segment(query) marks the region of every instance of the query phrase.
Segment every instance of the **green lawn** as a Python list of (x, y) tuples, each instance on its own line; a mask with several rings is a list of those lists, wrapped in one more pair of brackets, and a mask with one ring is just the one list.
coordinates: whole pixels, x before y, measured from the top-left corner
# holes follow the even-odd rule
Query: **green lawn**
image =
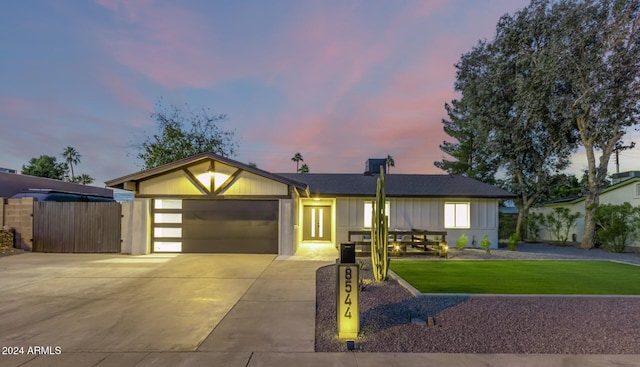
[(502, 294), (583, 294), (640, 295), (640, 267), (631, 265), (602, 261), (520, 261), (503, 260), (499, 261), (392, 261), (389, 268), (422, 293)]

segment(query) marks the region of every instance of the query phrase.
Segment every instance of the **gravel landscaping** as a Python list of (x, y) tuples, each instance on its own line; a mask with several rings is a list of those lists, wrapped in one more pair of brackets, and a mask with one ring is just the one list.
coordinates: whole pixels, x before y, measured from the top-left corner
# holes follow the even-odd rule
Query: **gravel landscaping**
[[(458, 353), (521, 353), (588, 354), (616, 354), (637, 353), (640, 348), (640, 297), (487, 296), (413, 296), (393, 279), (379, 285), (372, 282), (369, 263), (361, 274), (361, 278), (365, 279), (366, 289), (360, 293), (361, 336), (356, 340), (356, 351), (371, 352), (435, 352)], [(597, 249), (589, 250), (540, 244), (521, 244), (516, 252), (503, 249), (495, 250), (489, 255), (478, 249), (451, 250), (450, 260), (442, 260), (435, 257), (421, 257), (428, 261), (453, 261), (460, 259), (596, 259), (620, 261), (640, 265), (640, 256), (634, 253), (614, 254)], [(337, 339), (335, 304), (335, 267), (331, 265), (318, 269), (316, 281), (316, 352), (346, 351), (346, 343)], [(431, 316), (436, 324), (431, 326), (414, 322), (426, 321)]]

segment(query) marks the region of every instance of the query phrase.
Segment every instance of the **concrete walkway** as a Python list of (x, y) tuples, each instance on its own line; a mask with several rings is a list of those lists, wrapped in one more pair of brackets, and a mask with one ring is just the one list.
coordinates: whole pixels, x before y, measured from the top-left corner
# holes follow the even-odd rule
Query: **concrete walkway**
[[(192, 255), (181, 255), (160, 264), (157, 256), (138, 257), (94, 255), (69, 255), (71, 260), (46, 261), (64, 255), (44, 254), (24, 254), (24, 260), (13, 262), (0, 259), (0, 277), (24, 275), (11, 286), (0, 284), (0, 347), (21, 346), (26, 349), (19, 355), (0, 355), (0, 366), (119, 366), (228, 366), (232, 367), (283, 366), (522, 366), (640, 366), (640, 355), (501, 355), (437, 354), (314, 353), (315, 317), (315, 272), (318, 267), (333, 263), (335, 257), (304, 253), (287, 259), (252, 255), (245, 267), (232, 256), (213, 257)], [(59, 345), (64, 346), (59, 355), (27, 354), (30, 346), (50, 346), (49, 352)], [(28, 297), (29, 292), (45, 295), (40, 304), (32, 297), (30, 307), (19, 297)], [(162, 311), (148, 309), (135, 310), (131, 304), (157, 304)], [(77, 262), (75, 256), (87, 256), (87, 262)], [(107, 288), (111, 294), (106, 299), (100, 288)], [(244, 279), (238, 275), (237, 268), (246, 270)], [(186, 326), (168, 330), (166, 326), (182, 324)], [(226, 298), (217, 309), (211, 309), (212, 305)], [(198, 298), (187, 293), (199, 291)], [(33, 272), (38, 266), (45, 272)], [(132, 259), (139, 263), (132, 267)], [(99, 312), (101, 302), (105, 310)], [(160, 305), (169, 302), (168, 308)], [(47, 283), (52, 291), (47, 293)], [(82, 273), (87, 279), (78, 278)]]

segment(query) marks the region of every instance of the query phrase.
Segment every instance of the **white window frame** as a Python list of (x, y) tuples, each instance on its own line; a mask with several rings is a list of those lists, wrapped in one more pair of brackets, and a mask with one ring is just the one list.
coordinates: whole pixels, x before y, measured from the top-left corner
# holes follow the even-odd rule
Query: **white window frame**
[(445, 202), (444, 207), (444, 227), (450, 229), (470, 229), (470, 202)]
[[(371, 228), (372, 215), (373, 209), (373, 201), (365, 201), (363, 206), (364, 210), (364, 216), (363, 214), (364, 222), (364, 228)], [(391, 216), (390, 205), (390, 201), (385, 201), (385, 211), (388, 218), (392, 217)], [(389, 219), (388, 225), (390, 228), (391, 224)]]
[(635, 186), (635, 198), (640, 197), (640, 183), (636, 183)]

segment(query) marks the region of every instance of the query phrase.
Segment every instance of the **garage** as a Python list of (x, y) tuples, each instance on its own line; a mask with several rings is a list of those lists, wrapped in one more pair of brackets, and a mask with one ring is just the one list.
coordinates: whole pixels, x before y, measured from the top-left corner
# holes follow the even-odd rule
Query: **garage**
[(277, 200), (212, 200), (190, 199), (153, 199), (153, 236), (152, 240), (153, 252), (212, 253), (237, 253), (274, 254), (278, 253), (279, 204)]
[(122, 253), (227, 253), (250, 254), (293, 254), (296, 201), (301, 193), (308, 195), (306, 185), (212, 153), (203, 153), (185, 159), (118, 178), (107, 182), (107, 186), (134, 192), (134, 202), (129, 206), (123, 206), (123, 232), (131, 234), (122, 240)]
[(278, 201), (234, 200), (183, 200), (182, 253), (235, 253), (278, 254)]

